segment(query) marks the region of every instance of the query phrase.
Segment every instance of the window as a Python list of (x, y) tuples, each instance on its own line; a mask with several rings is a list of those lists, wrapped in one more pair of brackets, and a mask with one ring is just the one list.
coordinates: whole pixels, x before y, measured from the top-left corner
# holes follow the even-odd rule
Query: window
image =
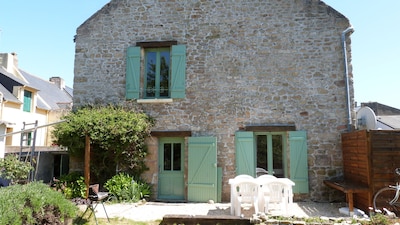
[(24, 142), (25, 146), (31, 146), (32, 142), (32, 132), (24, 132), (23, 135)]
[(182, 148), (181, 143), (164, 143), (164, 149), (163, 170), (166, 171), (181, 171), (182, 157), (181, 158)]
[(23, 107), (23, 111), (26, 112), (31, 112), (31, 108), (32, 96), (32, 92), (25, 90), (24, 91)]
[(264, 133), (255, 135), (256, 141), (256, 162), (257, 168), (262, 168), (269, 172), (268, 173), (278, 177), (285, 177), (285, 165), (284, 148), (283, 135), (281, 134)]
[(147, 98), (166, 98), (170, 97), (169, 91), (170, 71), (170, 48), (154, 48), (156, 49), (150, 48), (145, 50), (145, 81), (144, 79), (145, 84), (144, 97)]
[[(6, 146), (8, 146), (12, 145), (12, 136), (14, 135), (8, 135), (10, 136), (6, 136)], [(13, 132), (13, 128), (8, 128), (7, 126), (6, 131), (6, 133), (11, 133)]]
[(151, 98), (149, 99), (170, 98), (185, 98), (186, 60), (186, 47), (183, 45), (176, 45), (157, 47), (151, 46), (151, 47), (144, 45), (140, 46), (130, 47), (127, 50), (126, 73), (126, 98), (130, 99)]

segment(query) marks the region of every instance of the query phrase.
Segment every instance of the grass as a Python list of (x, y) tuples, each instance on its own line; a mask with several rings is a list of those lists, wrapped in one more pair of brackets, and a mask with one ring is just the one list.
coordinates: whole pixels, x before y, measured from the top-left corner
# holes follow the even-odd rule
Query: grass
[[(162, 222), (160, 220), (158, 221), (151, 221), (147, 222), (135, 221), (129, 219), (123, 218), (110, 218), (110, 222), (105, 218), (97, 218), (98, 225), (158, 225)], [(81, 218), (77, 217), (79, 218), (74, 219), (73, 224), (76, 225), (95, 225), (96, 223), (94, 216), (93, 215), (89, 218), (85, 217), (81, 219)]]

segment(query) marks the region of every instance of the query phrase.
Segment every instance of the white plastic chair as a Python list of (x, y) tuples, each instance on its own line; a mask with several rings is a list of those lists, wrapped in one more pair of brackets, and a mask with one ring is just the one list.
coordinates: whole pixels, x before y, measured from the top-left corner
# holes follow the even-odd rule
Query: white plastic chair
[(259, 176), (255, 179), (259, 182), (261, 182), (265, 179), (269, 180), (270, 179), (278, 179), (278, 178), (272, 175), (268, 174), (264, 174), (264, 175)]
[(269, 200), (270, 191), (267, 185), (269, 183), (279, 178), (272, 175), (266, 174), (265, 174), (256, 178), (256, 182), (257, 182), (259, 186), (258, 195), (258, 202), (259, 202), (258, 206), (260, 211), (266, 213), (266, 207), (265, 209), (266, 201)]
[(272, 179), (264, 184), (260, 187), (262, 192), (266, 191), (270, 194), (266, 195), (264, 193), (264, 206), (263, 208), (264, 212), (269, 213), (270, 210), (278, 210), (281, 214), (286, 215), (288, 214), (288, 210), (289, 204), (293, 203), (293, 198), (292, 187), (294, 184), (293, 182), (285, 178), (281, 179), (279, 178), (277, 179)]
[(233, 207), (234, 211), (234, 215), (239, 216), (241, 215), (241, 208), (244, 207), (254, 207), (255, 214), (258, 214), (258, 185), (253, 178), (253, 180), (248, 179), (244, 179), (244, 180), (237, 182), (236, 181), (233, 185), (234, 196), (233, 200), (234, 202)]

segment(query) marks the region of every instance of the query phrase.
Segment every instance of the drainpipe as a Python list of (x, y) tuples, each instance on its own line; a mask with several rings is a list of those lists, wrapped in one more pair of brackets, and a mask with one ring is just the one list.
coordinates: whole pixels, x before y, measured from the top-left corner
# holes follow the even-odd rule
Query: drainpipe
[(347, 127), (348, 131), (351, 131), (351, 126), (352, 122), (351, 115), (351, 106), (349, 81), (348, 66), (347, 58), (346, 39), (346, 34), (350, 32), (354, 32), (354, 31), (353, 27), (350, 27), (348, 28), (342, 32), (341, 39), (343, 51), (344, 61), (344, 74), (346, 90), (347, 107), (348, 115), (348, 123)]

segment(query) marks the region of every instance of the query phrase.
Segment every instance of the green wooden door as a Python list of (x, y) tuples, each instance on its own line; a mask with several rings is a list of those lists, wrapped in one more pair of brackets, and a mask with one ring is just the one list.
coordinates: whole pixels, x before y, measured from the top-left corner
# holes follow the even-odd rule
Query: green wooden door
[(158, 199), (163, 200), (184, 200), (184, 138), (160, 138), (159, 151), (159, 172), (158, 195)]
[(217, 182), (217, 152), (216, 137), (190, 137), (188, 140), (188, 201), (195, 202), (206, 202), (210, 200), (217, 202), (217, 189), (218, 191)]
[(307, 157), (308, 159), (307, 140), (307, 135), (305, 131), (290, 131), (289, 134), (290, 161), (290, 179), (296, 184), (293, 188), (293, 193), (309, 193), (308, 174), (308, 162)]
[(252, 132), (238, 131), (240, 132), (236, 132), (235, 136), (236, 158), (236, 175), (246, 174), (255, 177), (256, 165), (256, 157), (255, 144), (254, 133)]

